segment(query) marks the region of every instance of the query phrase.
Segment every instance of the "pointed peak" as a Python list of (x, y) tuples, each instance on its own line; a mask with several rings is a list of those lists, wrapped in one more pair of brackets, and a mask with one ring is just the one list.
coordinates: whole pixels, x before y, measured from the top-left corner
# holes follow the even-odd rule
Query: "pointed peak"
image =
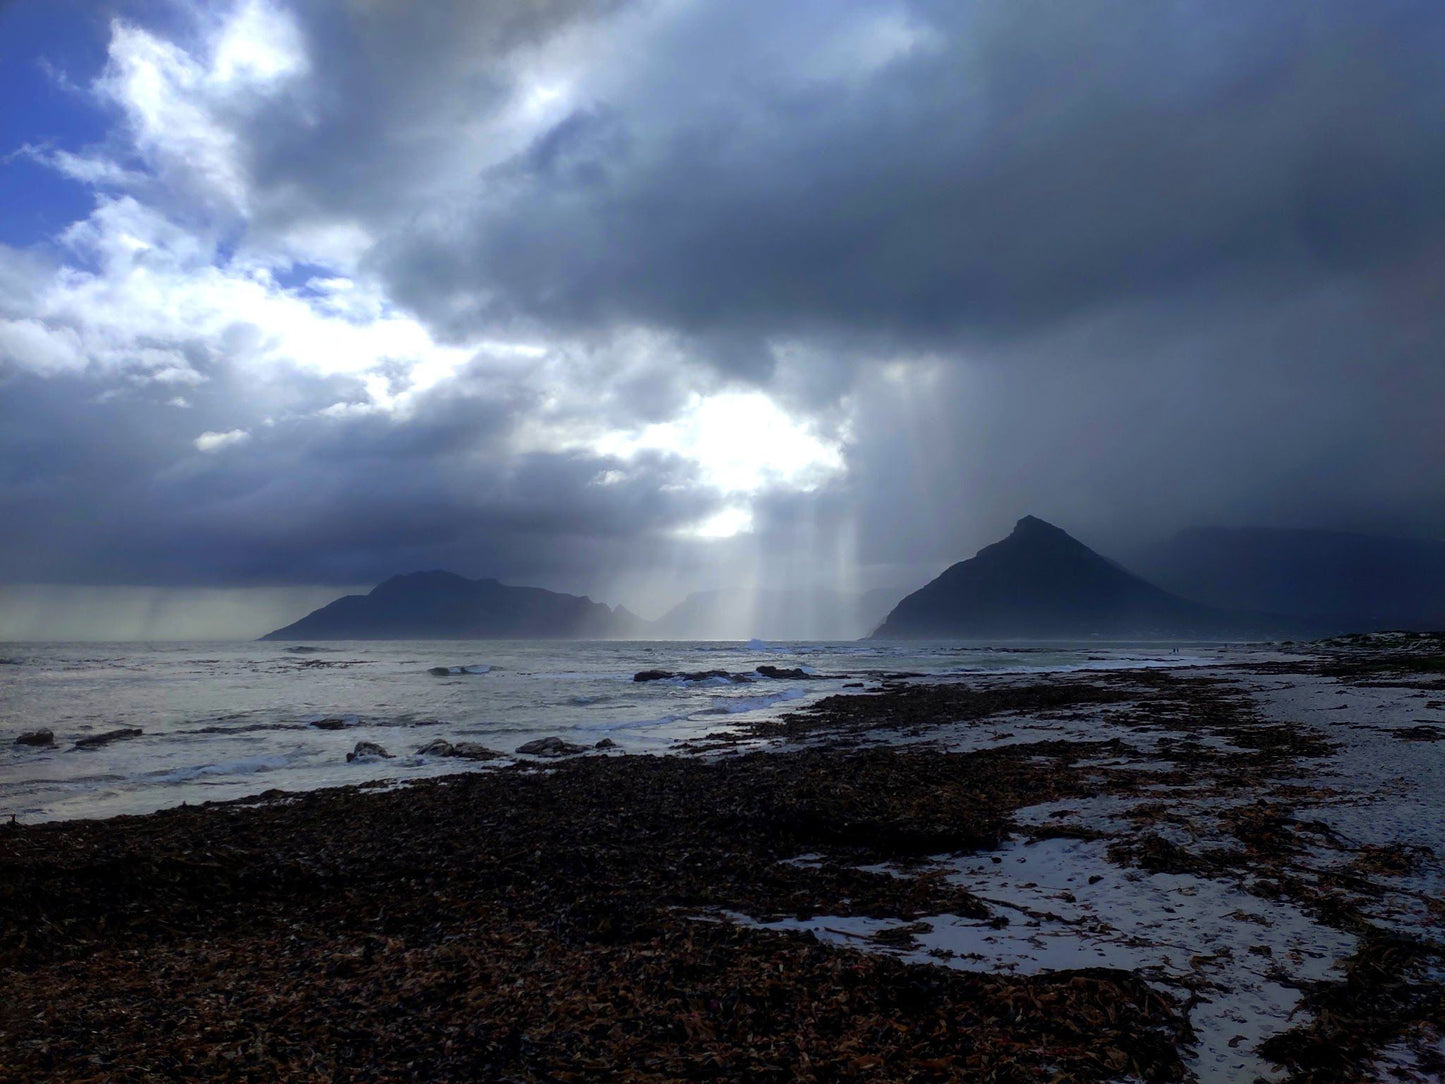
[(1006, 537), (979, 551), (978, 557), (987, 556), (992, 559), (1029, 560), (1056, 560), (1066, 555), (1076, 557), (1097, 555), (1087, 546), (1062, 529), (1035, 516), (1029, 515), (1018, 520), (1012, 532)]
[(1063, 530), (1033, 515), (1026, 515), (1017, 521), (1012, 533), (1016, 535), (1042, 534), (1067, 535)]

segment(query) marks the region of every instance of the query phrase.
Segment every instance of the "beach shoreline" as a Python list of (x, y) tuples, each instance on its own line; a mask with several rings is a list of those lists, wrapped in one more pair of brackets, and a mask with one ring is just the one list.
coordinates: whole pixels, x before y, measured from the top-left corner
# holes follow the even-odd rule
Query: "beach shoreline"
[(674, 755), (589, 757), (411, 782), (366, 784), (116, 818), (0, 827), (0, 979), (14, 995), (0, 1014), (0, 1076), (9, 1079), (823, 1079), (1180, 1080), (1435, 1078), (1445, 971), (1445, 885), (1438, 852), (1445, 676), (1420, 663), (1439, 648), (1371, 638), (1247, 666), (897, 680), (877, 694), (828, 697), (806, 710), (700, 736)]

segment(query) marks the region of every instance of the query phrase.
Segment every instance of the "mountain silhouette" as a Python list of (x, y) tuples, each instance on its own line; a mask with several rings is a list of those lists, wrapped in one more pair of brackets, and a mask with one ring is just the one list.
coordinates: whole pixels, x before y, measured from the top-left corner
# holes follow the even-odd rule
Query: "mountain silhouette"
[(873, 634), (877, 639), (980, 638), (1064, 639), (1098, 636), (1117, 638), (1173, 638), (1256, 635), (1271, 625), (1270, 617), (1213, 609), (1164, 591), (1090, 549), (1059, 528), (1030, 515), (1019, 520), (1010, 536), (979, 551), (974, 558), (954, 564), (925, 586), (902, 600)]
[(587, 598), (535, 588), (504, 585), (493, 578), (473, 580), (440, 570), (393, 576), (365, 595), (344, 596), (289, 625), (262, 636), (261, 640), (570, 638), (581, 639), (624, 638), (637, 635), (644, 623), (622, 607), (612, 608)]

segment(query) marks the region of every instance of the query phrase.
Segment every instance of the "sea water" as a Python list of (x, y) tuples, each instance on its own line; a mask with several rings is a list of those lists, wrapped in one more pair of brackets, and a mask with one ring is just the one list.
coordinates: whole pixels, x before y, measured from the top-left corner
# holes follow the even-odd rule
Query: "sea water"
[[(510, 755), (526, 741), (552, 735), (586, 746), (610, 737), (618, 754), (663, 753), (688, 740), (798, 707), (833, 693), (871, 687), (886, 674), (907, 671), (931, 675), (1010, 671), (1024, 673), (1188, 664), (1208, 659), (1218, 649), (1203, 645), (1096, 644), (1013, 646), (877, 642), (803, 643), (711, 642), (408, 641), (311, 643), (0, 644), (0, 817), (27, 822), (148, 812), (174, 805), (240, 798), (273, 789), (294, 790), (481, 770), (511, 761), (475, 762), (417, 754), (432, 739), (476, 741)], [(636, 682), (636, 672), (655, 669), (678, 671), (722, 670), (751, 678)], [(76, 748), (77, 739), (123, 728), (140, 728), (143, 734), (92, 748)], [(52, 730), (57, 744), (41, 749), (13, 744), (21, 732)], [(345, 759), (359, 741), (377, 742), (393, 759)], [(768, 679), (755, 673), (758, 665), (805, 669), (808, 679)], [(343, 729), (320, 729), (311, 724), (324, 719), (343, 719)]]

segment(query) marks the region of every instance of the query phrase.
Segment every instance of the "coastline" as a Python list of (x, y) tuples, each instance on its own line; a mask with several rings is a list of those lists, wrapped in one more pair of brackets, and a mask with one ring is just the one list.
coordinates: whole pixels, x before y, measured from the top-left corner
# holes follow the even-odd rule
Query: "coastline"
[(1433, 1078), (1445, 976), (1445, 876), (1429, 840), (1440, 836), (1445, 674), (1411, 667), (1422, 655), (1376, 639), (1248, 666), (895, 681), (879, 694), (828, 697), (806, 710), (697, 739), (679, 755), (595, 757), (412, 782), (344, 787), (125, 817), (0, 828), (0, 980), (13, 995), (0, 1014), (0, 1076), (22, 1079), (678, 1079), (930, 1079), (1199, 1080)]

